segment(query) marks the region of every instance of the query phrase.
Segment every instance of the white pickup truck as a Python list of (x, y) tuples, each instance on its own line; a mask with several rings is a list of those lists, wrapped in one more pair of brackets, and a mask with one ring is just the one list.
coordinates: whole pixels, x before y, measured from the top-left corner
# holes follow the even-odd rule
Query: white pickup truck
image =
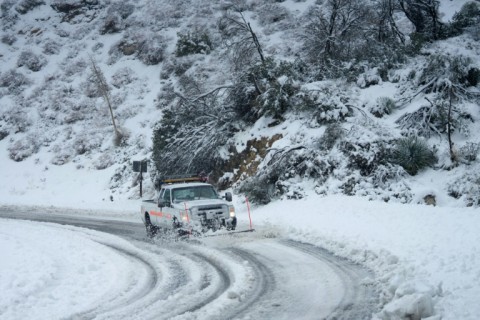
[(179, 235), (184, 235), (193, 232), (205, 232), (209, 230), (215, 231), (223, 227), (229, 230), (235, 230), (237, 222), (234, 206), (230, 203), (232, 200), (232, 195), (228, 192), (221, 198), (212, 185), (202, 182), (181, 182), (181, 179), (172, 179), (163, 181), (157, 200), (143, 200), (141, 207), (141, 217), (146, 227), (147, 234), (150, 238), (154, 236), (161, 230), (177, 230)]

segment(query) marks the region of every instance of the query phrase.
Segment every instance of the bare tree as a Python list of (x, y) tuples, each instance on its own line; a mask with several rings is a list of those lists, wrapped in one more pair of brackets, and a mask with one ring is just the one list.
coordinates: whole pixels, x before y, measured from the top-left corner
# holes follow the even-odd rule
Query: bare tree
[(308, 52), (312, 59), (325, 58), (339, 58), (343, 56), (348, 56), (352, 48), (352, 42), (358, 38), (356, 33), (363, 28), (363, 22), (367, 12), (365, 4), (355, 0), (329, 0), (322, 6), (317, 6), (312, 9), (309, 16), (310, 23), (306, 26), (305, 45)]
[(105, 77), (102, 71), (98, 66), (95, 61), (91, 56), (90, 58), (91, 64), (91, 68), (96, 80), (96, 83), (101, 94), (107, 104), (110, 112), (112, 124), (113, 124), (115, 136), (115, 141), (116, 145), (120, 144), (123, 136), (116, 124), (110, 97), (110, 89), (108, 85)]
[(225, 40), (225, 44), (232, 49), (233, 56), (235, 65), (238, 66), (251, 59), (255, 51), (261, 62), (264, 63), (265, 59), (262, 47), (258, 39), (249, 22), (245, 18), (242, 12), (241, 8), (232, 5), (219, 20), (218, 27)]
[(394, 16), (395, 12), (398, 11), (397, 0), (376, 0), (374, 4), (374, 10), (371, 10), (372, 15), (371, 15), (370, 19), (374, 21), (370, 22), (375, 26), (376, 36), (376, 41), (383, 43), (387, 41), (391, 38), (397, 38), (403, 45), (405, 42), (405, 36), (399, 29), (396, 24)]

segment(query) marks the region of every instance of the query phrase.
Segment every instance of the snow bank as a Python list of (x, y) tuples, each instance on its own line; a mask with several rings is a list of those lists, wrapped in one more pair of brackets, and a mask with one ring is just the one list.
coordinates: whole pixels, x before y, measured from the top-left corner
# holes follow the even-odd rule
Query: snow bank
[[(111, 242), (113, 236), (77, 228), (50, 224), (8, 220), (2, 219), (0, 225), (0, 250), (2, 254), (0, 261), (0, 319), (56, 319), (73, 317), (77, 313), (94, 308), (102, 301), (108, 301), (112, 292), (125, 292), (132, 285), (132, 281), (138, 281), (138, 267), (123, 255), (100, 242)], [(128, 248), (129, 243), (115, 237), (115, 244)]]
[[(270, 237), (273, 230), (279, 230), (294, 239), (315, 244), (328, 249), (336, 254), (362, 264), (373, 270), (376, 274), (378, 284), (382, 290), (380, 303), (383, 310), (376, 315), (377, 319), (418, 319), (441, 314), (443, 319), (479, 319), (480, 307), (476, 301), (480, 293), (480, 234), (477, 229), (480, 224), (480, 210), (468, 208), (442, 208), (423, 205), (406, 205), (369, 201), (361, 198), (341, 196), (321, 197), (311, 193), (306, 199), (278, 201), (263, 207), (254, 208), (252, 214), (254, 227), (265, 225)], [(244, 204), (238, 201), (239, 217), (243, 225), (249, 225)]]

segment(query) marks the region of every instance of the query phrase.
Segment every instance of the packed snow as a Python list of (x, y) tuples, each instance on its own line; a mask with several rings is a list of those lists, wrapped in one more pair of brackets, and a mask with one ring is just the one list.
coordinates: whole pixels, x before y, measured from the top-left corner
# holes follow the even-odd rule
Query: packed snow
[(135, 294), (130, 287), (147, 281), (146, 272), (134, 261), (128, 259), (122, 254), (111, 249), (106, 244), (133, 249), (132, 245), (122, 239), (106, 234), (53, 224), (37, 223), (2, 219), (0, 226), (0, 245), (2, 256), (0, 263), (0, 319), (59, 319), (83, 312), (97, 305), (97, 300), (108, 301), (108, 297), (113, 293), (126, 296)]
[[(434, 315), (445, 319), (477, 319), (480, 314), (480, 307), (477, 302), (480, 291), (478, 284), (480, 279), (480, 234), (477, 227), (480, 223), (480, 214), (477, 208), (435, 207), (422, 204), (395, 204), (372, 201), (356, 197), (334, 196), (321, 197), (313, 193), (301, 200), (280, 200), (265, 206), (251, 208), (251, 216), (256, 236), (271, 237), (282, 236), (324, 247), (339, 256), (347, 258), (372, 270), (381, 290), (381, 302), (385, 304), (383, 310), (375, 315), (378, 319), (401, 319), (411, 313), (425, 317)], [(104, 248), (84, 234), (95, 234), (94, 239), (107, 237), (108, 242), (129, 246), (125, 241), (114, 236), (100, 235), (96, 232), (78, 233), (77, 228), (2, 219), (0, 226), (0, 247), (5, 257), (0, 263), (2, 272), (0, 284), (5, 312), (0, 313), (0, 319), (12, 319), (35, 310), (39, 312), (49, 312), (54, 317), (68, 314), (63, 305), (75, 297), (79, 310), (92, 303), (104, 293), (104, 286), (98, 286), (98, 277), (108, 273), (107, 282), (124, 282), (129, 280), (121, 274), (130, 272), (129, 262)], [(86, 214), (109, 215), (142, 223), (136, 214), (139, 202), (130, 200), (114, 200), (110, 211), (102, 211), (102, 201), (88, 203), (89, 191), (84, 189), (65, 196), (75, 204), (82, 204)], [(249, 229), (248, 211), (244, 196), (238, 195), (235, 199), (241, 229)], [(74, 294), (81, 287), (91, 289), (91, 295), (79, 297)], [(41, 212), (54, 209), (37, 206), (30, 209)], [(72, 210), (57, 208), (55, 212), (68, 213)], [(40, 288), (44, 288), (39, 293), (30, 294)]]

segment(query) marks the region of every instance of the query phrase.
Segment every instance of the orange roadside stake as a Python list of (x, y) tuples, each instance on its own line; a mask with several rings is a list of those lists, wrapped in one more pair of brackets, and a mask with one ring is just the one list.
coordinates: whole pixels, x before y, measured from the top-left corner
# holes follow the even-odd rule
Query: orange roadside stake
[(250, 230), (252, 230), (252, 223), (250, 209), (250, 205), (248, 199), (248, 198), (246, 195), (245, 197), (247, 205), (248, 214), (249, 218), (249, 222)]

